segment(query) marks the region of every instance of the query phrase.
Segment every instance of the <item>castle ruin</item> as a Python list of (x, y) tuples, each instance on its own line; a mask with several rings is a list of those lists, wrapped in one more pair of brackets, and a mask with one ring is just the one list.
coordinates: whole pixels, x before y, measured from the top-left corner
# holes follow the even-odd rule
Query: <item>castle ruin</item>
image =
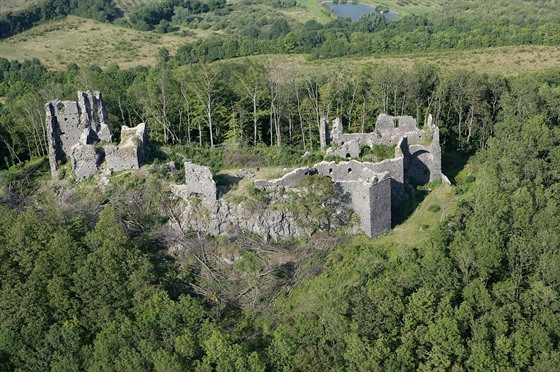
[(108, 119), (100, 92), (78, 92), (78, 101), (64, 101), (56, 100), (48, 102), (45, 106), (47, 135), (49, 146), (49, 160), (52, 177), (58, 175), (59, 165), (70, 161), (76, 177), (79, 180), (92, 176), (102, 168), (112, 171), (138, 168), (144, 160), (147, 154), (147, 140), (145, 124), (141, 124), (133, 128), (122, 126), (120, 144), (115, 146), (112, 142), (112, 135), (108, 123)]
[[(338, 205), (350, 209), (359, 217), (361, 229), (371, 238), (390, 230), (393, 225), (395, 213), (404, 197), (404, 184), (411, 181), (419, 185), (442, 178), (441, 165), (441, 148), (439, 142), (439, 128), (434, 125), (430, 115), (425, 129), (418, 128), (414, 119), (408, 116), (398, 117), (380, 115), (377, 120), (375, 133), (361, 133), (349, 134), (343, 133), (341, 119), (334, 119), (331, 131), (327, 119), (321, 119), (321, 147), (330, 155), (350, 160), (339, 162), (320, 162), (311, 167), (298, 168), (275, 180), (254, 180), (254, 186), (272, 195), (296, 188), (302, 178), (314, 175), (328, 176), (338, 191)], [(206, 223), (200, 219), (200, 208), (189, 207), (184, 209), (182, 215), (183, 226), (216, 235), (237, 230), (250, 231), (268, 238), (282, 239), (300, 236), (306, 230), (296, 224), (294, 219), (287, 211), (266, 209), (248, 212), (240, 205), (234, 205), (218, 198), (215, 183), (208, 168), (190, 163), (185, 163), (185, 185), (175, 185), (174, 193), (185, 200), (197, 194), (207, 212)], [(395, 145), (395, 158), (377, 162), (362, 162), (352, 159), (360, 156), (361, 149), (365, 146), (370, 147), (377, 144)], [(341, 217), (339, 224), (345, 221)]]

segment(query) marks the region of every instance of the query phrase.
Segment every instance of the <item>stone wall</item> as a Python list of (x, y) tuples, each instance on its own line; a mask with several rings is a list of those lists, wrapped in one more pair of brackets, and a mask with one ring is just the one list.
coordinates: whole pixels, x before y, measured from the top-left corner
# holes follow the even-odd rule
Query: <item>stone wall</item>
[(184, 162), (185, 174), (185, 183), (186, 187), (185, 190), (187, 195), (198, 194), (209, 201), (216, 201), (217, 195), (217, 188), (211, 172), (208, 167), (202, 166), (189, 162)]
[(56, 176), (58, 172), (58, 164), (70, 161), (75, 175), (78, 180), (91, 176), (99, 171), (102, 167), (106, 167), (109, 171), (138, 168), (144, 160), (147, 154), (147, 140), (145, 124), (141, 124), (134, 128), (122, 127), (121, 134), (121, 142), (118, 146), (111, 143), (112, 135), (107, 120), (107, 115), (100, 92), (78, 92), (78, 101), (63, 101), (57, 100), (49, 102), (45, 105), (47, 136), (49, 144), (49, 160), (52, 177)]
[[(70, 154), (72, 146), (80, 142), (83, 134), (86, 129), (85, 123), (80, 121), (81, 113), (77, 102), (69, 101), (51, 101), (45, 105), (46, 115), (46, 125), (48, 134), (49, 148), (49, 159), (52, 173), (55, 175), (58, 169), (57, 165), (57, 161), (66, 162)], [(86, 131), (86, 143), (88, 134)]]
[[(383, 133), (343, 134), (340, 120), (334, 121), (330, 139), (339, 142), (340, 149), (354, 150), (363, 144), (379, 143), (383, 137), (395, 146), (395, 158), (374, 163), (352, 160), (340, 162), (320, 162), (311, 167), (298, 168), (275, 180), (255, 180), (255, 187), (268, 191), (268, 195), (287, 195), (278, 191), (297, 187), (300, 180), (305, 177), (316, 174), (330, 177), (339, 195), (334, 201), (338, 206), (352, 210), (360, 218), (360, 228), (370, 237), (379, 235), (390, 230), (393, 225), (395, 216), (399, 215), (400, 202), (405, 198), (404, 185), (408, 178), (412, 178), (421, 184), (441, 177), (441, 149), (439, 143), (439, 129), (428, 120), (429, 131), (419, 130), (411, 117), (394, 118), (382, 114), (378, 119), (377, 129)], [(263, 206), (256, 209), (248, 208), (244, 205), (228, 203), (222, 199), (216, 200), (216, 187), (209, 168), (185, 162), (186, 184), (173, 186), (172, 191), (187, 202), (187, 206), (181, 215), (182, 227), (206, 232), (212, 235), (241, 233), (247, 231), (256, 233), (268, 239), (287, 239), (310, 233), (296, 222), (296, 218), (284, 209), (273, 209)], [(334, 227), (344, 225), (344, 218), (335, 217)], [(326, 129), (326, 121), (322, 120), (321, 131)], [(321, 137), (321, 143), (330, 137), (326, 135)], [(349, 143), (342, 142), (349, 139)], [(194, 194), (199, 196), (193, 199)]]
[(382, 179), (373, 182), (363, 181), (335, 181), (344, 191), (348, 193), (352, 209), (360, 219), (360, 227), (370, 238), (391, 230), (391, 181), (387, 173), (378, 176)]
[(340, 119), (336, 119), (331, 130), (331, 142), (326, 144), (331, 145), (326, 151), (327, 155), (336, 156), (347, 159), (358, 158), (364, 146), (372, 147), (374, 145), (400, 145), (401, 139), (406, 138), (406, 149), (400, 153), (404, 158), (404, 167), (399, 165), (395, 167), (396, 163), (380, 163), (376, 171), (381, 172), (388, 171), (393, 179), (398, 182), (393, 188), (399, 187), (398, 183), (404, 183), (404, 172), (417, 183), (422, 184), (441, 178), (441, 149), (439, 141), (439, 128), (433, 124), (431, 115), (429, 116), (426, 130), (418, 128), (415, 119), (409, 116), (403, 116), (395, 117), (382, 114), (377, 117), (374, 133), (343, 133)]
[[(441, 161), (441, 147), (439, 141), (439, 128), (432, 123), (432, 118), (430, 114), (428, 121), (428, 125), (432, 137), (429, 144), (418, 144), (406, 145), (401, 148), (404, 155), (405, 174), (412, 179), (418, 184), (424, 184), (442, 178)], [(404, 141), (408, 141), (408, 137), (404, 137)]]
[[(390, 178), (390, 172), (394, 172), (400, 181), (403, 177), (403, 157), (379, 163), (369, 163), (352, 160), (348, 162), (320, 162), (309, 168), (299, 168), (278, 179), (270, 181), (260, 180), (255, 180), (255, 186), (264, 189), (295, 187), (300, 179), (310, 175), (317, 174), (329, 177), (343, 192), (338, 201), (346, 205), (357, 214), (360, 219), (360, 227), (369, 236), (376, 236), (391, 229), (392, 217), (391, 195), (394, 180)], [(401, 185), (401, 182), (396, 182)]]
[(320, 142), (320, 147), (323, 151), (325, 149), (328, 143), (330, 143), (330, 134), (328, 130), (328, 123), (327, 119), (322, 117), (323, 118), (320, 118), (319, 128)]
[(121, 143), (117, 146), (111, 144), (104, 146), (107, 166), (107, 168), (112, 172), (129, 169), (138, 169), (145, 160), (148, 152), (148, 143), (145, 125), (146, 124), (142, 123), (137, 126), (132, 128), (125, 126), (121, 126)]
[(255, 180), (255, 186), (260, 188), (281, 187), (295, 187), (298, 181), (305, 176), (316, 174), (317, 170), (314, 168), (302, 167), (304, 168), (298, 168), (288, 173), (282, 177), (277, 179), (268, 181), (259, 179), (260, 180)]

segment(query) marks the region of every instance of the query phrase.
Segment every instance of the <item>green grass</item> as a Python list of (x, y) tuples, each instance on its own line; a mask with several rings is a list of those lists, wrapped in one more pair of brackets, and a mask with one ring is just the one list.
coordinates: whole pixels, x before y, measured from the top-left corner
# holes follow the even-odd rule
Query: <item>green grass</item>
[[(21, 60), (35, 58), (40, 59), (49, 69), (62, 69), (66, 65), (72, 63), (86, 66), (92, 64), (96, 64), (102, 67), (115, 63), (124, 68), (140, 65), (152, 65), (156, 63), (159, 48), (166, 46), (172, 54), (181, 44), (194, 39), (170, 35), (163, 35), (151, 32), (144, 32), (74, 16), (70, 16), (64, 19), (45, 23), (0, 42), (0, 56), (13, 60)], [(201, 38), (210, 32), (204, 31), (199, 31)], [(101, 39), (103, 42), (94, 42)]]
[[(427, 196), (406, 221), (389, 232), (373, 240), (368, 244), (382, 245), (395, 247), (404, 246), (414, 246), (427, 237), (432, 229), (447, 216), (451, 215), (455, 211), (457, 199), (453, 191), (453, 187), (447, 184), (441, 184), (434, 187)], [(398, 247), (396, 249), (389, 251), (389, 257), (395, 257), (400, 253)], [(357, 237), (357, 243), (367, 245), (369, 242), (362, 237)], [(441, 209), (436, 212), (433, 211), (433, 205), (437, 205)]]
[[(392, 11), (397, 13), (400, 15), (418, 15), (427, 13), (441, 7), (444, 1), (440, 0), (417, 0), (413, 2), (408, 0), (399, 0), (395, 1), (389, 0), (380, 1), (374, 0), (359, 0), (360, 3), (370, 5), (374, 7), (378, 5), (383, 5), (387, 7)], [(292, 8), (281, 11), (284, 13), (292, 16), (300, 21), (304, 22), (310, 18), (314, 18), (320, 22), (325, 23), (334, 18), (326, 13), (321, 3), (327, 0), (302, 0), (297, 3), (308, 11), (306, 12), (302, 12), (300, 7)], [(314, 17), (312, 17), (307, 13), (311, 13)]]
[[(411, 68), (418, 63), (426, 63), (435, 65), (447, 70), (472, 70), (480, 73), (501, 74), (507, 76), (515, 76), (523, 73), (541, 71), (546, 69), (560, 67), (560, 46), (513, 46), (509, 47), (482, 48), (466, 50), (454, 50), (430, 52), (394, 54), (382, 56), (370, 56), (362, 57), (356, 56), (322, 59), (319, 64), (316, 60), (309, 60), (307, 55), (265, 55), (239, 58), (246, 58), (273, 66), (287, 76), (298, 73), (303, 75), (319, 71), (327, 72), (338, 69), (352, 71), (357, 67), (374, 64), (379, 64), (391, 66), (396, 66), (407, 69)], [(511, 58), (513, 54), (517, 58)]]
[(319, 22), (325, 23), (332, 19), (334, 18), (326, 14), (324, 9), (322, 5), (320, 5), (320, 1), (316, 0), (302, 0), (298, 3), (303, 5), (306, 9), (317, 17)]
[[(336, 297), (348, 291), (348, 289), (357, 285), (365, 277), (370, 276), (388, 262), (393, 262), (409, 248), (420, 246), (423, 240), (429, 239), (430, 234), (442, 219), (452, 214), (456, 209), (458, 197), (454, 193), (453, 187), (446, 184), (440, 184), (433, 189), (410, 217), (403, 223), (384, 235), (372, 239), (363, 234), (356, 236), (346, 236), (345, 240), (331, 253), (323, 267), (322, 273), (315, 277), (312, 276), (299, 281), (293, 290), (278, 298), (270, 314), (264, 314), (262, 321), (266, 323), (272, 323), (285, 318), (293, 318), (296, 314), (308, 311), (313, 308), (320, 308), (325, 296), (331, 296)], [(435, 213), (432, 205), (438, 205), (441, 209)]]
[(0, 0), (0, 14), (16, 11), (24, 9), (28, 7), (36, 4), (40, 2), (42, 0)]

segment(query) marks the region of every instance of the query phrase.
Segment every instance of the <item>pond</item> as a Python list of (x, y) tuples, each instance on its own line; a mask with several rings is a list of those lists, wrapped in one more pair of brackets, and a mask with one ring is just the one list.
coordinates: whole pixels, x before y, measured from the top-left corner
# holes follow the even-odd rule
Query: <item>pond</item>
[[(341, 3), (335, 4), (330, 1), (324, 2), (321, 4), (333, 10), (336, 16), (345, 17), (349, 17), (353, 20), (357, 20), (364, 14), (369, 14), (378, 12), (374, 7), (363, 4), (354, 4), (350, 3), (340, 4)], [(389, 20), (394, 20), (397, 16), (397, 14), (393, 12), (388, 11), (383, 13), (385, 17)]]

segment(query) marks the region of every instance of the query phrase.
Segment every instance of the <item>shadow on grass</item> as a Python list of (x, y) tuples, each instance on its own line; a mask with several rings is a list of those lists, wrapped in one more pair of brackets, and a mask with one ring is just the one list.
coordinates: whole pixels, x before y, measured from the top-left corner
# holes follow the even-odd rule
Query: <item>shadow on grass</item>
[(442, 170), (443, 174), (447, 176), (452, 183), (452, 184), (456, 184), (455, 178), (459, 173), (465, 166), (469, 159), (472, 155), (470, 152), (458, 150), (446, 150), (442, 155)]

